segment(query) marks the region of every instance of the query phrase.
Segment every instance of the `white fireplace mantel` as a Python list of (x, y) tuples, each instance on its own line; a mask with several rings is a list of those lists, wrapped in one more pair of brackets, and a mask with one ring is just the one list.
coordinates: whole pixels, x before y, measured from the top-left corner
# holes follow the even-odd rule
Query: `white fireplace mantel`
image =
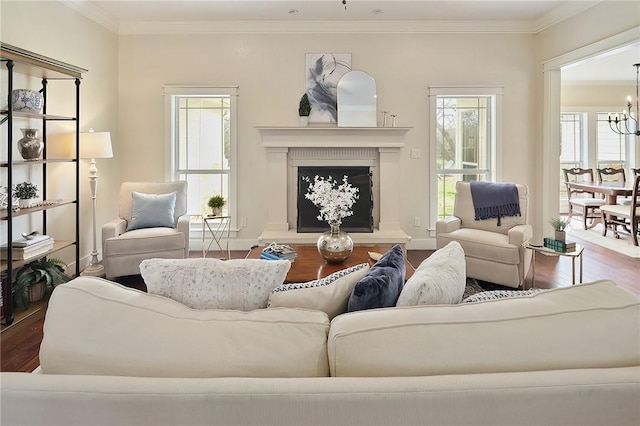
[(399, 189), (401, 185), (400, 153), (404, 145), (404, 136), (412, 127), (255, 127), (260, 133), (267, 156), (267, 170), (269, 178), (269, 194), (267, 206), (267, 220), (264, 231), (260, 237), (261, 242), (315, 243), (319, 234), (307, 233), (299, 233), (289, 225), (296, 220), (290, 217), (293, 187), (291, 177), (294, 171), (292, 152), (308, 152), (319, 165), (336, 160), (336, 153), (340, 157), (358, 156), (360, 151), (365, 155), (376, 152), (373, 167), (377, 168), (379, 187), (378, 206), (374, 202), (375, 215), (380, 218), (373, 233), (350, 233), (356, 243), (406, 243), (411, 238), (400, 228), (400, 208)]

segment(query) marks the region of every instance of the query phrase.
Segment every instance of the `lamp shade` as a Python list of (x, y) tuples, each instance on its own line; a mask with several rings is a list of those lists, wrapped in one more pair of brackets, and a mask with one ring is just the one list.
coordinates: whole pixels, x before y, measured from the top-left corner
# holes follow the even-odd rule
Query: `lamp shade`
[(113, 155), (111, 143), (110, 132), (95, 132), (90, 130), (89, 132), (82, 132), (80, 135), (80, 158), (112, 158)]

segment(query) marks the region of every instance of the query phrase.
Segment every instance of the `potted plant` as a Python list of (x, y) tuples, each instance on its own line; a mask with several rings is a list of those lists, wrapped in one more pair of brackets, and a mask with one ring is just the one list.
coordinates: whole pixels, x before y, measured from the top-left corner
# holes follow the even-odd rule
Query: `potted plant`
[(565, 229), (569, 224), (571, 220), (560, 217), (556, 217), (558, 218), (553, 218), (549, 219), (549, 223), (551, 224), (555, 231), (555, 239), (559, 241), (566, 242), (566, 234)]
[(217, 216), (221, 214), (221, 210), (222, 208), (225, 204), (225, 198), (220, 195), (213, 195), (208, 201), (208, 205), (212, 210), (212, 214)]
[(14, 282), (13, 286), (14, 298), (16, 305), (24, 309), (28, 307), (29, 302), (35, 302), (43, 297), (48, 286), (55, 287), (56, 285), (70, 281), (72, 278), (64, 273), (64, 268), (67, 266), (65, 262), (56, 258), (42, 258), (22, 266), (16, 270)]
[(14, 194), (19, 200), (19, 207), (26, 208), (31, 206), (30, 200), (37, 197), (38, 190), (37, 186), (29, 182), (21, 182), (15, 186), (14, 190)]
[(299, 106), (299, 110), (298, 110), (301, 123), (305, 126), (308, 125), (308, 118), (311, 111), (311, 107), (309, 99), (307, 93), (304, 93), (300, 100)]

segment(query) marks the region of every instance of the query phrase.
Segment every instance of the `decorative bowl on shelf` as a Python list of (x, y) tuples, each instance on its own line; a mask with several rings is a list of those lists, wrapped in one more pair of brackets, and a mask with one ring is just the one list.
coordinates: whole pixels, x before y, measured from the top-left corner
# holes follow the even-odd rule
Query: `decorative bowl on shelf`
[(16, 111), (30, 112), (39, 113), (44, 105), (44, 99), (41, 93), (37, 91), (25, 89), (17, 89), (12, 91), (12, 102), (13, 110)]

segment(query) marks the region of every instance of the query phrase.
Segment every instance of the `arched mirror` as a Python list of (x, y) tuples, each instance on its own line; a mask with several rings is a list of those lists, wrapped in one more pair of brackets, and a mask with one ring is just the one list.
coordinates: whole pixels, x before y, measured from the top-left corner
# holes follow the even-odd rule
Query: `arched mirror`
[(337, 88), (337, 97), (338, 127), (377, 127), (377, 106), (376, 84), (374, 79), (368, 73), (361, 71), (350, 71), (343, 76), (338, 83)]

